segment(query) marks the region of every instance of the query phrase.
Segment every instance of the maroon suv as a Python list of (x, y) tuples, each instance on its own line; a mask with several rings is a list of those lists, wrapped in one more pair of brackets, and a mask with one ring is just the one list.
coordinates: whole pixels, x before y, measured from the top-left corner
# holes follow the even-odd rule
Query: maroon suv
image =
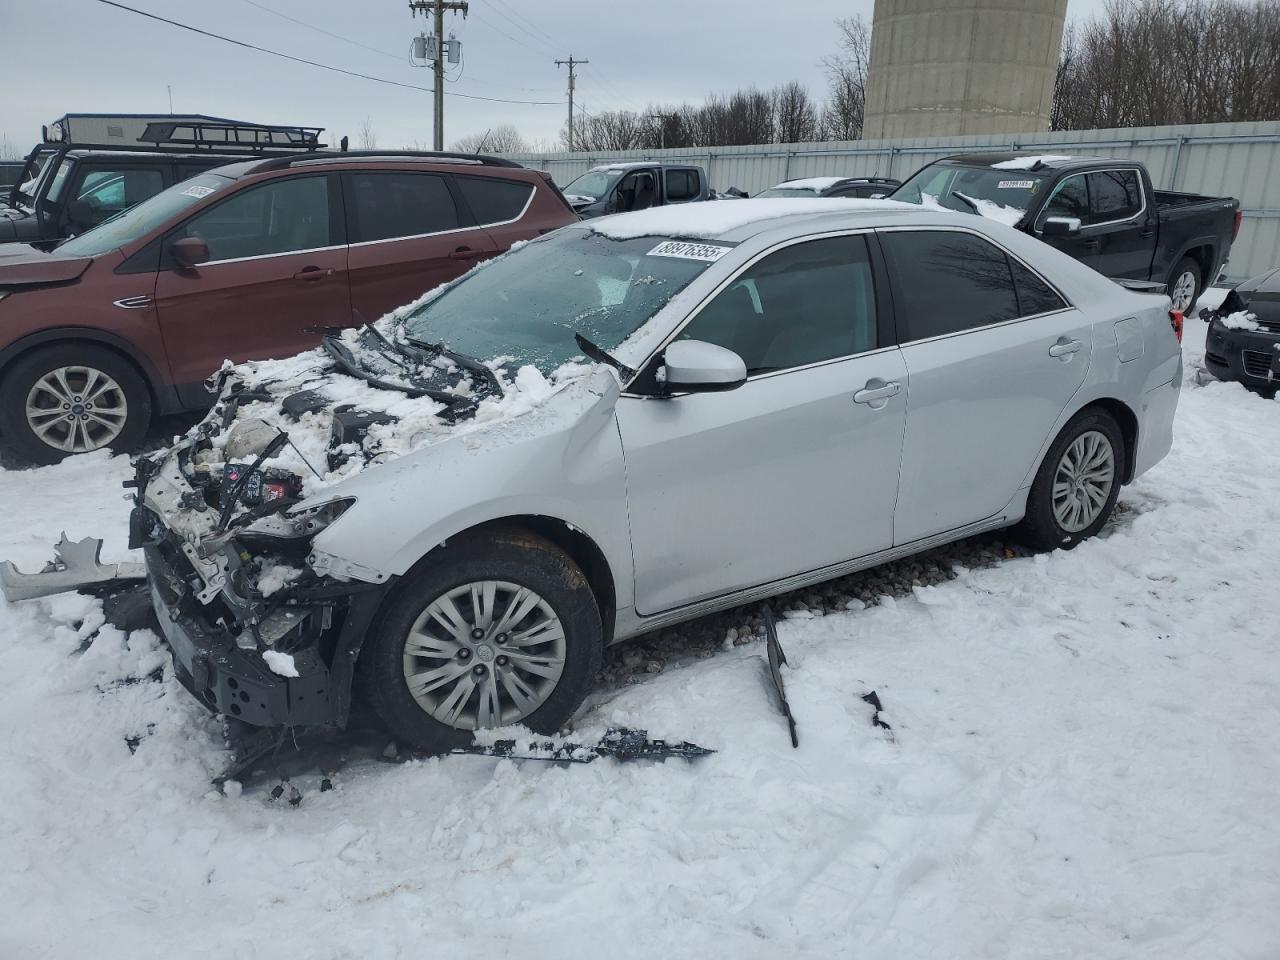
[(0, 431), (22, 456), (42, 464), (104, 446), (128, 450), (143, 438), (152, 415), (206, 407), (212, 400), (203, 383), (224, 362), (287, 356), (317, 344), (325, 329), (372, 321), (513, 245), (578, 219), (547, 175), (505, 160), (479, 156), (375, 153), (318, 153), (234, 163), (186, 180), (46, 254), (21, 244), (0, 244)]

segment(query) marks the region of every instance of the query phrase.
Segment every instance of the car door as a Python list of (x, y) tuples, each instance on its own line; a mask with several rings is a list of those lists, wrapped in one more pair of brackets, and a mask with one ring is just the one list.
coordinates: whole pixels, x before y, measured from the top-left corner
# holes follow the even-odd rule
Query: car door
[(1091, 265), (1106, 276), (1148, 280), (1155, 249), (1157, 226), (1155, 208), (1146, 202), (1141, 178), (1136, 168), (1118, 168), (1087, 173), (1089, 200), (1089, 219), (1083, 233), (1098, 246)]
[(1063, 409), (1082, 384), (1091, 359), (1092, 324), (1038, 273), (985, 237), (962, 228), (881, 229), (880, 236), (890, 274), (908, 385), (900, 485), (894, 517), (894, 543), (900, 545), (999, 516), (1027, 477)]
[[(198, 383), (215, 371), (225, 358), (234, 361), (286, 357), (319, 343), (322, 328), (352, 325), (340, 204), (335, 179), (325, 173), (277, 178), (238, 190), (214, 206), (204, 208), (167, 236), (156, 286), (156, 301), (174, 381), (180, 386)], [(199, 237), (209, 246), (209, 260), (191, 269), (178, 268), (167, 255), (168, 245), (181, 237)]]
[(348, 257), (352, 308), (358, 317), (370, 322), (466, 272), (480, 260), (496, 253), (498, 248), (482, 228), (462, 218), (445, 174), (411, 171), (353, 171), (342, 175), (351, 242)]
[(886, 331), (866, 236), (850, 234), (794, 242), (757, 258), (697, 311), (677, 336), (715, 343), (737, 352), (748, 366), (748, 382), (733, 391), (688, 394), (660, 400), (623, 394), (615, 408), (625, 456), (637, 610), (646, 615), (827, 566), (890, 547), (905, 407), (904, 364)]

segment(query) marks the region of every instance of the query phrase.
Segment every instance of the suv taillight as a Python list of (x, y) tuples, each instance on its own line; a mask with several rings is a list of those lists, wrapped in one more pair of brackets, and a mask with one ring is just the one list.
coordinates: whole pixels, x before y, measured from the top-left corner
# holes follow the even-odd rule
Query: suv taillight
[(1234, 215), (1233, 232), (1232, 238), (1233, 243), (1238, 236), (1242, 225), (1243, 212), (1237, 208)]
[(1170, 322), (1177, 341), (1181, 343), (1183, 335), (1184, 321), (1184, 314), (1182, 310), (1170, 309), (1169, 314)]

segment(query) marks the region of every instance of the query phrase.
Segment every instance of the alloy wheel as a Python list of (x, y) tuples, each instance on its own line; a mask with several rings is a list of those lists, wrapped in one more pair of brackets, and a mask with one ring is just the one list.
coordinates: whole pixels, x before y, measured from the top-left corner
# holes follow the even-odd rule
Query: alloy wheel
[(83, 453), (107, 446), (120, 435), (128, 419), (128, 404), (123, 390), (116, 380), (100, 370), (86, 366), (63, 366), (44, 374), (31, 387), (26, 400), (26, 416), (29, 427), (36, 436), (51, 447), (71, 453)]
[(1173, 309), (1185, 312), (1190, 306), (1195, 296), (1196, 284), (1196, 276), (1190, 271), (1184, 271), (1174, 282), (1171, 294), (1172, 305)]
[(438, 722), (457, 729), (471, 730), (517, 723), (536, 711), (554, 692), (564, 670), (567, 642), (561, 621), (544, 598), (529, 588), (505, 581), (485, 580), (459, 585), (433, 600), (414, 621), (404, 642), (403, 671), (408, 690), (420, 707)]
[(1068, 533), (1079, 533), (1096, 521), (1108, 502), (1115, 480), (1115, 455), (1110, 439), (1101, 431), (1091, 430), (1079, 435), (1064, 451), (1054, 475), (1052, 491), (1052, 507), (1055, 519), (1061, 528)]

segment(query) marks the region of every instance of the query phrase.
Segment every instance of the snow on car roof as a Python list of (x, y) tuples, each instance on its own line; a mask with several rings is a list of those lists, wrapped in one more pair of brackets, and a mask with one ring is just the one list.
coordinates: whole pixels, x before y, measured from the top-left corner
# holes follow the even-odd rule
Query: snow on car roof
[(833, 176), (817, 177), (790, 180), (777, 184), (775, 188), (798, 189), (807, 189), (817, 191), (822, 191), (850, 178)]
[(1023, 169), (1031, 169), (1039, 164), (1048, 165), (1072, 160), (1077, 158), (1061, 155), (1029, 155), (991, 164), (991, 168), (1012, 170)]
[(730, 202), (712, 201), (655, 207), (641, 211), (604, 217), (590, 221), (589, 229), (612, 239), (623, 240), (646, 236), (662, 236), (684, 238), (713, 238), (764, 221), (797, 216), (839, 216), (858, 211), (871, 212), (919, 212), (919, 206), (895, 201), (848, 199), (837, 205), (823, 199), (796, 198), (792, 199), (747, 199)]

